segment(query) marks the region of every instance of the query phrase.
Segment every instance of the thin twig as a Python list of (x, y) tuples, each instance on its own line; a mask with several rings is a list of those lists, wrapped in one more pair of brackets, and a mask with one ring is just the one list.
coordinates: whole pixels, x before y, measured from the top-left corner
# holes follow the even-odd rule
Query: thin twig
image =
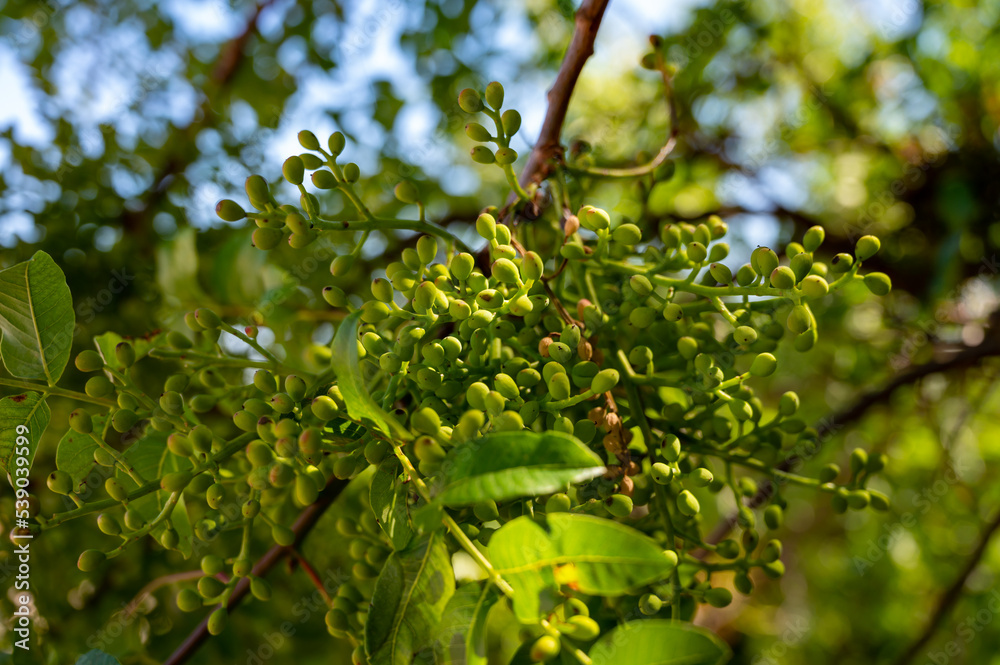
[(661, 63), (659, 70), (662, 76), (665, 94), (668, 107), (670, 130), (667, 139), (655, 157), (647, 163), (631, 167), (582, 167), (567, 165), (566, 169), (572, 172), (594, 176), (617, 178), (637, 177), (649, 174), (662, 164), (672, 152), (676, 146), (679, 132), (676, 104), (673, 93), (672, 80), (665, 63)]
[(1000, 527), (1000, 509), (997, 514), (984, 530), (974, 551), (965, 564), (960, 574), (940, 598), (931, 618), (921, 634), (896, 662), (896, 665), (906, 665), (913, 661), (934, 635), (961, 596), (966, 581), (978, 565), (983, 556), (992, 537)]
[(329, 606), (332, 600), (319, 575), (315, 569), (311, 564), (297, 548), (292, 548), (289, 553), (297, 562), (298, 564), (310, 579), (323, 598), (325, 603)]
[(552, 158), (557, 156), (561, 151), (560, 137), (572, 93), (585, 63), (594, 52), (594, 42), (609, 0), (584, 0), (575, 17), (575, 28), (570, 44), (564, 57), (555, 81), (547, 94), (548, 106), (540, 133), (519, 179), (522, 186), (527, 187), (530, 182), (538, 183), (546, 178), (552, 167)]

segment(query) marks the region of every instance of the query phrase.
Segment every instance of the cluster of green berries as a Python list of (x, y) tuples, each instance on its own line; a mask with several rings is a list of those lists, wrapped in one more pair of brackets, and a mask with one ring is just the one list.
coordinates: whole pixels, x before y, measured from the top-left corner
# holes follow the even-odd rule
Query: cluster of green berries
[[(416, 473), (429, 488), (445, 470), (451, 449), (493, 432), (554, 431), (571, 435), (602, 457), (606, 473), (544, 496), (447, 509), (465, 537), (487, 551), (492, 535), (511, 519), (570, 511), (620, 520), (645, 530), (668, 550), (706, 548), (717, 560), (711, 570), (732, 570), (735, 590), (750, 594), (754, 567), (775, 578), (784, 573), (780, 541), (760, 534), (781, 529), (786, 500), (780, 487), (759, 507), (760, 485), (782, 460), (815, 452), (819, 433), (798, 416), (799, 397), (791, 391), (781, 396), (776, 411), (767, 409), (749, 380), (774, 374), (788, 347), (807, 353), (819, 338), (813, 308), (832, 292), (856, 282), (883, 296), (892, 286), (884, 273), (860, 274), (860, 267), (880, 249), (874, 236), (859, 238), (853, 255), (820, 256), (824, 230), (815, 226), (779, 253), (759, 246), (737, 270), (728, 266), (727, 224), (714, 215), (701, 223), (664, 224), (653, 231), (588, 204), (575, 212), (537, 220), (531, 235), (514, 229), (496, 208), (486, 208), (473, 224), (484, 246), (476, 255), (448, 234), (421, 236), (373, 278), (361, 305), (336, 283), (323, 288), (322, 297), (332, 308), (358, 313), (357, 353), (371, 398), (410, 432), (406, 440), (391, 440), (370, 422), (352, 417), (340, 386), (328, 372), (305, 377), (283, 370), (277, 360), (246, 379), (243, 366), (215, 362), (222, 332), (256, 346), (257, 327), (237, 329), (208, 308), (186, 314), (186, 331), (172, 330), (151, 354), (181, 362), (185, 368), (165, 380), (158, 398), (139, 391), (129, 370), (138, 362), (131, 343), (119, 344), (112, 358), (87, 350), (75, 360), (79, 370), (94, 373), (85, 386), (88, 396), (113, 402), (103, 433), (85, 409), (70, 414), (71, 429), (98, 442), (93, 461), (110, 471), (104, 489), (116, 505), (97, 516), (100, 530), (124, 542), (109, 552), (88, 549), (79, 559), (80, 570), (93, 570), (143, 535), (154, 535), (166, 549), (184, 549), (168, 510), (152, 518), (132, 505), (144, 480), (157, 482), (164, 498), (184, 494), (196, 538), (207, 543), (225, 530), (263, 525), (276, 545), (291, 545), (296, 535), (276, 516), (283, 506), (313, 504), (332, 477), (348, 480), (393, 455), (415, 461)], [(327, 231), (350, 231), (350, 223), (325, 220), (320, 213), (322, 200), (305, 189), (306, 171), (316, 190), (338, 190), (353, 202), (365, 225), (353, 251), (333, 259), (329, 270), (338, 281), (351, 270), (372, 226), (386, 221), (373, 216), (353, 192), (360, 169), (337, 161), (346, 141), (338, 131), (323, 146), (306, 130), (298, 138), (307, 152), (285, 160), (283, 178), (301, 191), (298, 206), (278, 203), (262, 176), (250, 176), (245, 187), (253, 213), (226, 199), (216, 209), (224, 221), (255, 220), (254, 246), (270, 250), (286, 238), (292, 248), (303, 248)], [(585, 642), (599, 635), (598, 621), (632, 611), (655, 616), (667, 607), (726, 606), (733, 595), (706, 571), (677, 589), (662, 581), (623, 598), (587, 599), (568, 589), (552, 620), (560, 635)], [(361, 638), (376, 577), (393, 548), (365, 505), (358, 520), (337, 523), (353, 562), (351, 581), (339, 589), (325, 620), (332, 636)], [(213, 634), (226, 626), (226, 602), (238, 580), (249, 576), (254, 596), (267, 598), (271, 589), (254, 575), (247, 539), (234, 557), (203, 556), (203, 578), (178, 594), (177, 605), (187, 611), (221, 603), (208, 622)], [(521, 122), (516, 110), (502, 111), (503, 87), (491, 82), (483, 95), (464, 89), (458, 101), (463, 111), (490, 116), (496, 133), (472, 121), (465, 130), (479, 145), (471, 151), (475, 162), (499, 164), (510, 177), (516, 154), (508, 145)], [(817, 478), (797, 478), (830, 495), (835, 510), (887, 508), (887, 497), (866, 487), (886, 459), (854, 451), (846, 480), (835, 465), (824, 467)], [(163, 435), (174, 470), (156, 479), (140, 479), (108, 439), (109, 430)], [(702, 541), (702, 506), (726, 489), (737, 499), (739, 536), (713, 544)], [(531, 660), (546, 661), (558, 656), (562, 643), (549, 632), (526, 631)], [(73, 495), (73, 478), (58, 470), (49, 477), (50, 489)], [(401, 182), (394, 191), (401, 202), (421, 205), (414, 186)], [(669, 512), (672, 534), (660, 529), (642, 516)]]

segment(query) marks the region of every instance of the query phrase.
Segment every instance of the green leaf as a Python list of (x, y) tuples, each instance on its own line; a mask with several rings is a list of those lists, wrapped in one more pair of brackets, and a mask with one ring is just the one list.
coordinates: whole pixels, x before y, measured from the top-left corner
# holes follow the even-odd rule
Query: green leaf
[(471, 624), (468, 629), (465, 640), (465, 665), (487, 665), (486, 625), (490, 610), (500, 597), (499, 593), (493, 584), (487, 582), (477, 601), (473, 612)]
[[(19, 395), (7, 396), (0, 400), (0, 466), (6, 473), (12, 488), (14, 484), (15, 469), (19, 467), (16, 461), (20, 456), (15, 454), (15, 448), (27, 447), (27, 454), (22, 457), (27, 460), (27, 468), (29, 472), (40, 439), (50, 419), (50, 411), (43, 394), (34, 391)], [(18, 437), (24, 437), (19, 444)]]
[(338, 329), (332, 344), (331, 366), (337, 377), (339, 387), (346, 403), (347, 409), (352, 418), (369, 421), (381, 430), (387, 437), (400, 441), (409, 441), (413, 436), (403, 427), (394, 416), (386, 412), (373, 400), (366, 387), (362, 375), (358, 350), (358, 330), (361, 311), (355, 311), (346, 317)]
[(593, 665), (721, 665), (730, 660), (732, 654), (728, 646), (708, 630), (685, 623), (651, 619), (631, 622), (621, 625), (606, 633), (594, 644), (589, 653)]
[(608, 519), (569, 513), (555, 513), (547, 516), (548, 532), (526, 515), (508, 522), (495, 533), (490, 542), (490, 554), (497, 571), (515, 590), (513, 606), (515, 614), (524, 621), (536, 621), (543, 610), (548, 612), (554, 605), (559, 584), (569, 584), (583, 593), (607, 596), (617, 596), (665, 577), (671, 573), (677, 564), (676, 554), (664, 551), (657, 542), (635, 529)]
[(489, 499), (499, 501), (526, 496), (536, 496), (561, 490), (569, 483), (585, 481), (603, 474), (606, 470), (599, 456), (571, 435), (553, 431), (542, 433), (523, 431), (492, 433), (458, 446), (450, 451), (442, 466), (443, 472), (436, 498), (448, 506), (470, 504)]
[[(70, 475), (75, 487), (84, 481), (96, 465), (94, 458), (94, 451), (98, 448), (98, 444), (92, 436), (87, 434), (81, 434), (69, 429), (63, 436), (57, 447), (55, 460), (57, 469), (64, 471)], [(99, 433), (104, 430), (106, 415), (99, 414), (92, 417), (94, 431)]]
[(397, 458), (390, 456), (383, 460), (376, 470), (372, 479), (370, 491), (370, 504), (382, 530), (390, 540), (395, 551), (404, 550), (409, 543), (414, 532), (410, 519), (407, 501), (407, 486), (400, 475), (401, 468)]
[(0, 356), (9, 373), (20, 378), (43, 380), (53, 386), (61, 376), (70, 357), (75, 321), (71, 294), (62, 271), (48, 254), (39, 250), (31, 259), (0, 272)]
[(458, 587), (446, 607), (434, 638), (435, 662), (453, 665), (486, 665), (486, 620), (490, 610), (500, 597), (496, 587), (490, 583), (483, 584), (472, 582)]
[(365, 628), (365, 648), (371, 665), (411, 665), (415, 654), (429, 646), (455, 588), (455, 582), (449, 554), (442, 534), (432, 534), (410, 549), (390, 555), (376, 583)]
[(108, 654), (99, 650), (95, 649), (77, 658), (75, 665), (120, 665), (120, 661)]

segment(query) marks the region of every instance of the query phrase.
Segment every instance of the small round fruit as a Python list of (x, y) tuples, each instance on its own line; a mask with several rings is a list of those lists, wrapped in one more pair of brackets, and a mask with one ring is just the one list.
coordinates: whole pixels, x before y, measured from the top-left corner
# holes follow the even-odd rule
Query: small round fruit
[(47, 479), (47, 485), (50, 490), (58, 494), (67, 495), (73, 490), (73, 484), (71, 476), (63, 470), (56, 470), (49, 475)]
[(559, 654), (561, 646), (559, 640), (549, 635), (545, 635), (537, 639), (530, 649), (530, 657), (533, 662), (543, 662), (548, 661), (554, 658)]
[(101, 551), (93, 549), (88, 549), (81, 553), (78, 559), (77, 565), (79, 570), (83, 572), (90, 572), (96, 570), (106, 559), (105, 553)]

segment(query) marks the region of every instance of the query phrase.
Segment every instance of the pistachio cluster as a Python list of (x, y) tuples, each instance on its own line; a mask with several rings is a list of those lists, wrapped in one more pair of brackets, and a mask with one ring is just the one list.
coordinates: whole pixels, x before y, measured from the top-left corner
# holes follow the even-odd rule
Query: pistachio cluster
[[(513, 177), (511, 139), (521, 123), (516, 110), (502, 111), (503, 87), (491, 82), (483, 95), (467, 89), (458, 98), (463, 111), (490, 116), (497, 134), (474, 122), (465, 129), (471, 139), (497, 146), (473, 148), (474, 162), (500, 164), (518, 201), (502, 211), (488, 206), (473, 223), (483, 246), (476, 251), (425, 218), (417, 189), (405, 181), (394, 188), (397, 199), (418, 206), (419, 220), (386, 219), (371, 212), (352, 187), (361, 178), (357, 164), (337, 162), (347, 143), (338, 131), (325, 146), (308, 130), (298, 134), (305, 153), (286, 159), (282, 177), (301, 192), (298, 205), (279, 203), (261, 175), (247, 178), (246, 191), (253, 213), (226, 199), (216, 209), (224, 221), (254, 220), (253, 245), (265, 251), (284, 241), (302, 249), (325, 233), (353, 234), (354, 250), (333, 259), (322, 299), (345, 316), (337, 335), (358, 363), (291, 369), (278, 352), (258, 342), (260, 321), (238, 327), (207, 307), (185, 314), (185, 325), (144, 346), (127, 341), (76, 356), (77, 369), (91, 374), (85, 394), (108, 409), (105, 414), (76, 409), (68, 421), (104, 474), (106, 498), (87, 503), (73, 470), (57, 469), (47, 479), (50, 490), (69, 496), (77, 508), (39, 521), (41, 529), (94, 512), (101, 532), (122, 542), (108, 551), (86, 550), (78, 560), (79, 569), (91, 572), (146, 535), (186, 556), (201, 555), (202, 578), (175, 598), (184, 612), (215, 605), (207, 626), (214, 635), (224, 629), (235, 584), (247, 577), (255, 597), (268, 599), (271, 587), (254, 572), (254, 551), (264, 534), (278, 546), (293, 546), (298, 535), (287, 526), (288, 507), (314, 504), (333, 478), (371, 484), (379, 472), (400, 495), (395, 528), (367, 501), (358, 516), (337, 523), (353, 573), (331, 599), (326, 621), (330, 634), (355, 643), (354, 663), (364, 663), (376, 647), (364, 630), (386, 560), (410, 550), (396, 527), (420, 535), (446, 529), (499, 589), (511, 596), (511, 587), (489, 565), (490, 542), (504, 526), (566, 513), (612, 520), (655, 542), (668, 573), (625, 594), (586, 594), (565, 582), (545, 618), (524, 626), (524, 654), (543, 662), (598, 638), (600, 621), (633, 613), (689, 618), (699, 603), (722, 608), (733, 594), (715, 573), (731, 570), (737, 592), (752, 592), (751, 570), (782, 576), (780, 531), (788, 486), (808, 487), (829, 495), (835, 511), (888, 508), (888, 499), (866, 485), (886, 459), (854, 450), (846, 474), (831, 463), (812, 478), (786, 470), (782, 462), (814, 455), (819, 433), (798, 415), (800, 397), (791, 391), (769, 406), (755, 392), (753, 379), (774, 374), (788, 354), (808, 352), (819, 338), (814, 308), (836, 291), (858, 281), (879, 297), (892, 288), (888, 276), (859, 270), (880, 248), (875, 236), (860, 237), (853, 253), (822, 258), (823, 228), (814, 227), (779, 253), (761, 246), (735, 271), (728, 266), (727, 224), (715, 215), (700, 223), (666, 223), (651, 231), (590, 204), (570, 210), (565, 200), (537, 220), (544, 242), (514, 223), (529, 197)], [(507, 433), (554, 433), (597, 460), (603, 468), (535, 495), (488, 498), (488, 486), (472, 501), (448, 503), (439, 498), (450, 473), (471, 444)], [(366, 295), (340, 287), (371, 231), (378, 229), (423, 232), (373, 276)], [(730, 492), (738, 506), (738, 537), (708, 543), (702, 516), (719, 512), (713, 494)], [(177, 365), (155, 396), (140, 389), (132, 369), (148, 356)], [(317, 191), (338, 190), (358, 212), (347, 220), (324, 217), (321, 197), (305, 189), (306, 171)], [(116, 433), (164, 450), (152, 469)], [(220, 533), (242, 530), (239, 550), (204, 554)], [(223, 333), (241, 341), (254, 357), (226, 354), (218, 342)]]

